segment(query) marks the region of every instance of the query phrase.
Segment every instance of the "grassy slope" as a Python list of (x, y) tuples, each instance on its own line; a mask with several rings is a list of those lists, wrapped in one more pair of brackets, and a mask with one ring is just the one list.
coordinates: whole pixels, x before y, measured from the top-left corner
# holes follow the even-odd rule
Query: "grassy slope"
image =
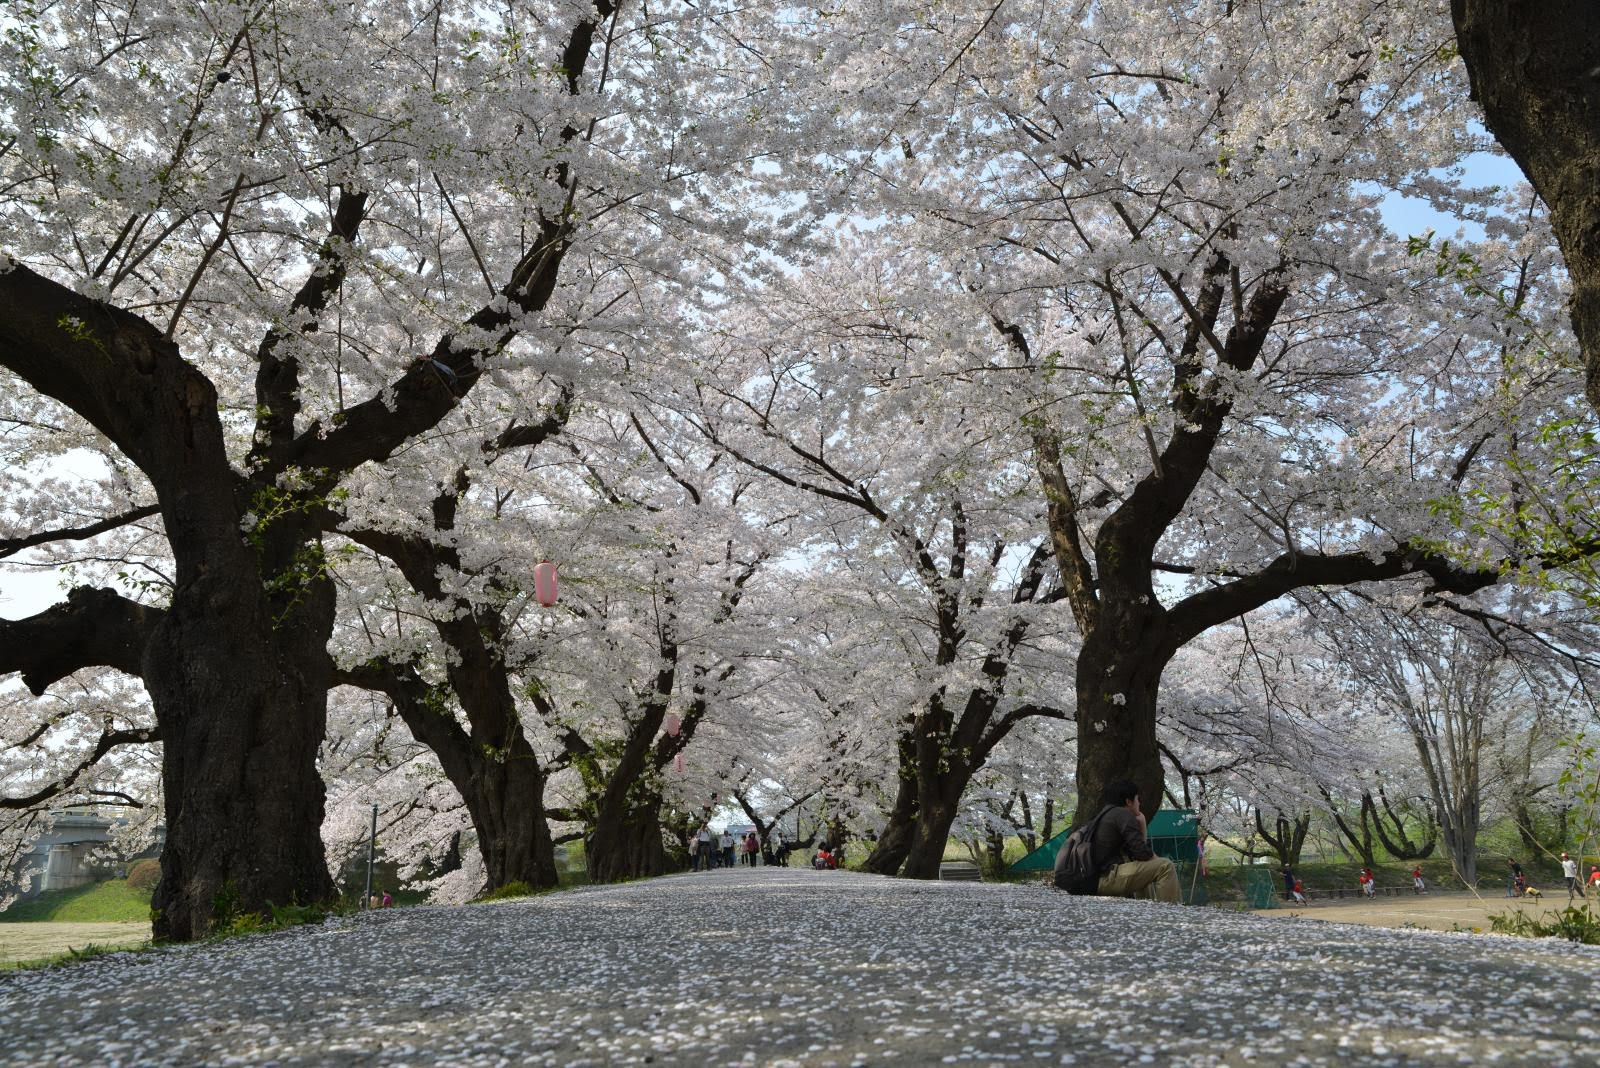
[(150, 916), (150, 893), (130, 889), (124, 880), (113, 880), (70, 889), (46, 892), (34, 898), (17, 902), (0, 914), (0, 923), (51, 921), (56, 922), (77, 922), (148, 921)]

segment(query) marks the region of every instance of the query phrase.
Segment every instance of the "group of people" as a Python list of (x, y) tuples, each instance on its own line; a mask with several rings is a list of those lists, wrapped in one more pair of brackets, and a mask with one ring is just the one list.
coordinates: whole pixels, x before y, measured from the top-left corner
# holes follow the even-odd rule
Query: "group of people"
[[(1582, 879), (1579, 863), (1566, 852), (1561, 852), (1560, 859), (1569, 901), (1576, 899), (1587, 899), (1585, 886), (1592, 888), (1600, 887), (1600, 866), (1592, 865), (1587, 880)], [(1509, 874), (1507, 897), (1521, 897), (1542, 898), (1542, 892), (1529, 881), (1519, 861), (1509, 857)], [(1595, 893), (1600, 894), (1600, 889), (1596, 889)]]
[[(1303, 884), (1290, 867), (1286, 866), (1282, 870), (1284, 882), (1284, 896), (1300, 906), (1308, 904)], [(1370, 866), (1363, 866), (1358, 874), (1358, 886), (1363, 896), (1369, 898), (1375, 898), (1377, 894), (1376, 874)], [(1425, 877), (1420, 865), (1415, 865), (1410, 873), (1414, 892), (1419, 895), (1427, 892)]]
[[(736, 864), (755, 867), (764, 852), (761, 840), (754, 829), (737, 836), (727, 827), (719, 833), (703, 824), (688, 840), (688, 852), (692, 871), (708, 871), (720, 867), (733, 868)], [(773, 832), (764, 855), (767, 864), (777, 864), (776, 854), (784, 849), (778, 832)]]

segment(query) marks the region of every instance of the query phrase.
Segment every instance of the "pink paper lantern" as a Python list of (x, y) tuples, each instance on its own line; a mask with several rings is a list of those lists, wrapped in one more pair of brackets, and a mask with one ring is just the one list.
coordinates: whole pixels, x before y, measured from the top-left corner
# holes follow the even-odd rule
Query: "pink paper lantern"
[(535, 598), (541, 606), (550, 607), (557, 603), (558, 588), (556, 564), (544, 559), (534, 567), (533, 574)]
[(680, 728), (680, 719), (678, 715), (674, 714), (668, 714), (665, 719), (664, 729), (668, 736), (675, 737), (679, 734)]

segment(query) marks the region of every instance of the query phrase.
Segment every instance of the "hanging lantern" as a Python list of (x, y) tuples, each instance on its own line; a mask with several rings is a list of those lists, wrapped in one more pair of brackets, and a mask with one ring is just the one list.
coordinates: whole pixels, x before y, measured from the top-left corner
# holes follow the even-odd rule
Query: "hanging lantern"
[(534, 591), (535, 598), (541, 606), (550, 607), (556, 605), (558, 586), (556, 565), (548, 560), (543, 560), (533, 568)]
[(682, 773), (685, 767), (684, 759), (683, 755), (680, 753), (674, 757), (674, 767), (677, 772)]
[(680, 729), (680, 719), (678, 715), (670, 713), (665, 718), (664, 728), (667, 735), (671, 737), (678, 736)]

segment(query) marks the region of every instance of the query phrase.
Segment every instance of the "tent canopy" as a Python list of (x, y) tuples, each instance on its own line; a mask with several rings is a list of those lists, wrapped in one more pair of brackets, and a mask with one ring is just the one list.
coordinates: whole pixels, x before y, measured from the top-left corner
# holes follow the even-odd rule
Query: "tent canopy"
[[(1194, 810), (1162, 808), (1148, 822), (1147, 830), (1153, 852), (1174, 860), (1193, 861), (1197, 854), (1199, 830), (1198, 817)], [(1070, 831), (1070, 827), (1063, 830), (1009, 867), (1009, 871), (1016, 873), (1053, 871), (1057, 853)]]

